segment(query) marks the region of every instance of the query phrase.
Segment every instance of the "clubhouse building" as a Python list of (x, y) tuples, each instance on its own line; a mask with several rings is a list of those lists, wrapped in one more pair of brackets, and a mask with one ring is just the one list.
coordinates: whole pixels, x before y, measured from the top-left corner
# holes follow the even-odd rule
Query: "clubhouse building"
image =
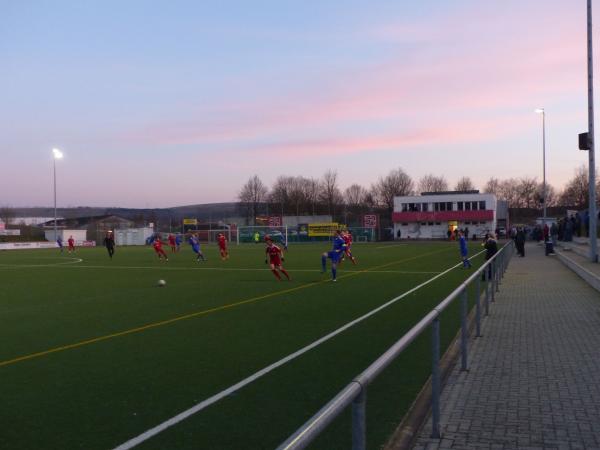
[(394, 225), (394, 239), (438, 239), (447, 238), (448, 231), (453, 232), (457, 229), (468, 229), (468, 239), (475, 237), (479, 238), (488, 232), (493, 232), (499, 227), (507, 227), (508, 214), (505, 202), (499, 202), (494, 194), (482, 194), (476, 191), (425, 192), (418, 196), (403, 196), (394, 198), (394, 209), (392, 217)]

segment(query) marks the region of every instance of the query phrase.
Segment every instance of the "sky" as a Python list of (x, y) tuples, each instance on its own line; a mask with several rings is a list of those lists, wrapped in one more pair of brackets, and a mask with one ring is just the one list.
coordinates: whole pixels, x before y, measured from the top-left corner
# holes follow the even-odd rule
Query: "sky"
[[(463, 0), (385, 1), (381, 0), (267, 1), (44, 1), (0, 0), (0, 206), (53, 206), (53, 148), (59, 148), (66, 157), (56, 162), (57, 206), (169, 207), (191, 204), (235, 201), (243, 184), (256, 173), (269, 187), (279, 175), (321, 177), (327, 170), (337, 171), (341, 189), (357, 182), (367, 188), (394, 169), (401, 168), (416, 181), (425, 174), (443, 175), (452, 187), (461, 176), (469, 176), (480, 190), (489, 178), (543, 177), (542, 117), (533, 110), (542, 107), (546, 112), (546, 181), (559, 190), (589, 158), (588, 153), (577, 149), (577, 134), (587, 130), (586, 1), (558, 0)], [(598, 26), (594, 31), (594, 48), (600, 48)], [(593, 70), (600, 76), (598, 56)], [(596, 9), (593, 20), (598, 23), (600, 11)]]

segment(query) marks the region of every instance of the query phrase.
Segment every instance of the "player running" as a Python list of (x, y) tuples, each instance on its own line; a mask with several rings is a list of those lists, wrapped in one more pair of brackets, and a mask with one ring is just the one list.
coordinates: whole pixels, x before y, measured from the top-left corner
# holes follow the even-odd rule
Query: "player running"
[(288, 273), (282, 266), (282, 262), (284, 259), (281, 249), (276, 245), (274, 243), (270, 237), (266, 235), (265, 239), (267, 246), (265, 252), (267, 256), (267, 259), (265, 259), (265, 263), (270, 265), (271, 270), (275, 277), (279, 280), (281, 280), (281, 276), (279, 275), (278, 270), (285, 275), (288, 281), (292, 281)]
[(166, 253), (165, 252), (162, 247), (163, 244), (159, 236), (157, 236), (152, 244), (155, 251), (160, 261), (164, 258), (168, 263), (168, 258)]
[(56, 240), (58, 246), (60, 250), (60, 253), (63, 253), (63, 241), (61, 236), (58, 236), (58, 238)]
[(351, 251), (351, 247), (353, 242), (353, 239), (351, 234), (349, 230), (347, 230), (343, 233), (342, 234), (342, 238), (343, 238), (346, 245), (340, 263), (347, 257), (352, 261), (353, 265), (356, 265), (356, 260), (353, 256)]
[(219, 247), (220, 255), (222, 260), (225, 260), (229, 258), (229, 256), (227, 248), (227, 240), (224, 234), (220, 232), (217, 236), (217, 242)]
[(72, 235), (71, 235), (68, 240), (68, 253), (74, 253), (75, 251), (75, 241)]
[(168, 242), (172, 253), (176, 253), (177, 249), (176, 239), (174, 235), (173, 234), (169, 234), (168, 237)]
[(192, 247), (193, 252), (197, 254), (196, 262), (197, 261), (201, 261), (199, 260), (206, 261), (207, 260), (204, 256), (203, 252), (201, 251), (200, 242), (198, 237), (196, 234), (192, 234), (189, 239), (189, 243)]
[(180, 251), (180, 247), (183, 239), (180, 233), (177, 233), (175, 237), (176, 248), (176, 252), (178, 252)]
[(337, 266), (344, 252), (346, 245), (340, 230), (336, 230), (335, 235), (333, 241), (333, 248), (331, 251), (323, 253), (321, 258), (322, 268), (322, 273), (326, 272), (326, 264), (327, 258), (331, 259), (331, 265), (332, 281), (336, 282), (337, 270)]

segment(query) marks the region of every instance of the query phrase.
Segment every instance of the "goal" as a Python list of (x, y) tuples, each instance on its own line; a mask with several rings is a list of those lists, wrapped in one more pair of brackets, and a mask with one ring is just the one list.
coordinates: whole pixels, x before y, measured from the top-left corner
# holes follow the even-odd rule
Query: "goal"
[(237, 244), (248, 243), (259, 243), (264, 242), (265, 236), (269, 235), (274, 242), (287, 246), (289, 238), (287, 226), (240, 226), (237, 231)]

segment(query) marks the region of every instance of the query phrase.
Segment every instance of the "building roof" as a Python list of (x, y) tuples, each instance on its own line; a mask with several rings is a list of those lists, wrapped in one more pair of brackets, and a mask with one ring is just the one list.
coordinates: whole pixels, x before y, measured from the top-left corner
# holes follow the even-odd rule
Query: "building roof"
[[(109, 214), (110, 215), (89, 216), (70, 218), (58, 219), (56, 222), (57, 226), (63, 227), (67, 226), (79, 228), (82, 227), (86, 227), (91, 224), (104, 222), (105, 223), (117, 223), (134, 224), (131, 220), (121, 217), (115, 215)], [(54, 227), (54, 218), (41, 224), (44, 227)]]
[(461, 191), (449, 191), (429, 192), (423, 192), (422, 191), (421, 196), (434, 195), (445, 195), (466, 194), (480, 194), (479, 190), (463, 190)]

